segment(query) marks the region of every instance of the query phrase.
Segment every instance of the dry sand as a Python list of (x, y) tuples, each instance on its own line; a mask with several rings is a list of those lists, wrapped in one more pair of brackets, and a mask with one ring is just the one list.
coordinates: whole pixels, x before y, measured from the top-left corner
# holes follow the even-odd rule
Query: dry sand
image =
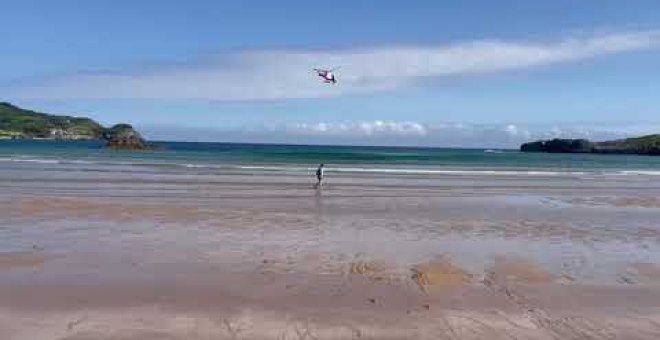
[(44, 255), (33, 252), (7, 252), (5, 253), (0, 253), (0, 270), (4, 269), (19, 268), (34, 268), (39, 267), (44, 264), (47, 259)]
[(455, 286), (468, 284), (472, 281), (473, 275), (461, 268), (453, 264), (450, 259), (446, 257), (430, 262), (416, 265), (412, 268), (412, 279), (422, 290), (427, 291), (431, 289), (439, 289), (451, 286)]

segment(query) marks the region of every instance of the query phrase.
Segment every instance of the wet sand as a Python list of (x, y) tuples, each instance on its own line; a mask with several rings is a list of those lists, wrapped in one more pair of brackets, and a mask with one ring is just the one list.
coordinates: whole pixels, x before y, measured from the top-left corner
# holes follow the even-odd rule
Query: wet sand
[(313, 179), (281, 173), (201, 173), (164, 169), (87, 168), (69, 165), (11, 164), (0, 169), (0, 339), (487, 339), (660, 339), (660, 238), (660, 180), (652, 176), (575, 176), (451, 175), (428, 176), (328, 174), (328, 185), (321, 191), (312, 190)]

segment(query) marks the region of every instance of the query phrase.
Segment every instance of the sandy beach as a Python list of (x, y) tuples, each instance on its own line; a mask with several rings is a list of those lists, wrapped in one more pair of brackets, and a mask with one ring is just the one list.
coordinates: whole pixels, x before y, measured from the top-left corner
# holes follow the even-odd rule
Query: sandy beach
[(0, 338), (14, 340), (55, 339), (568, 339), (660, 339), (660, 180), (656, 175), (515, 173), (361, 174), (327, 171), (328, 183), (321, 191), (313, 190), (313, 176), (266, 171), (214, 172), (113, 165), (45, 164), (22, 162), (2, 162), (0, 181)]

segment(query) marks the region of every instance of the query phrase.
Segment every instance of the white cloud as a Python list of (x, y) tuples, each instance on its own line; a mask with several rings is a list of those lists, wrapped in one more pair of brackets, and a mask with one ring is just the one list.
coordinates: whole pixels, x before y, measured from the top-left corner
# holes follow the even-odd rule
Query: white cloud
[[(347, 94), (384, 91), (403, 87), (421, 77), (436, 77), (520, 69), (573, 61), (614, 53), (652, 48), (660, 44), (660, 31), (653, 30), (610, 34), (588, 37), (573, 37), (553, 42), (510, 42), (494, 40), (475, 41), (436, 47), (392, 47), (331, 51), (269, 51), (234, 53), (220, 56), (212, 61), (194, 65), (180, 65), (145, 71), (136, 70), (119, 73), (104, 73), (77, 75), (53, 79), (28, 86), (2, 89), (12, 98), (66, 99), (99, 98), (196, 99), (226, 101), (247, 101), (329, 97)], [(339, 85), (333, 86), (320, 83), (311, 72), (312, 67), (341, 66)]]
[(218, 141), (231, 142), (295, 143), (312, 144), (390, 145), (458, 147), (515, 148), (522, 143), (539, 139), (560, 138), (585, 138), (596, 141), (614, 139), (660, 132), (660, 124), (561, 124), (557, 125), (543, 124), (532, 125), (520, 124), (482, 124), (450, 123), (427, 124), (419, 122), (375, 121), (357, 121), (336, 123), (325, 122), (286, 124), (277, 126), (249, 127), (231, 130), (220, 130), (209, 128), (140, 127), (148, 138), (158, 140)]
[(376, 120), (376, 121), (349, 122), (347, 123), (323, 123), (325, 122), (311, 124), (305, 123), (299, 123), (291, 124), (286, 127), (287, 132), (296, 135), (313, 135), (336, 136), (377, 136), (381, 137), (386, 136), (422, 136), (426, 135), (427, 131), (425, 126), (419, 123), (413, 122), (407, 122), (385, 121)]

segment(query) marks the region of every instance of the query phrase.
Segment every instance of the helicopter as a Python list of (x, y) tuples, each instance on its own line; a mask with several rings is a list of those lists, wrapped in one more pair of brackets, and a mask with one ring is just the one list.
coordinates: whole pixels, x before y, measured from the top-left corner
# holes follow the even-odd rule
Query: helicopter
[(336, 67), (332, 69), (313, 69), (317, 74), (320, 78), (321, 77), (324, 83), (330, 83), (334, 84), (338, 83), (333, 72), (338, 69), (340, 67)]

